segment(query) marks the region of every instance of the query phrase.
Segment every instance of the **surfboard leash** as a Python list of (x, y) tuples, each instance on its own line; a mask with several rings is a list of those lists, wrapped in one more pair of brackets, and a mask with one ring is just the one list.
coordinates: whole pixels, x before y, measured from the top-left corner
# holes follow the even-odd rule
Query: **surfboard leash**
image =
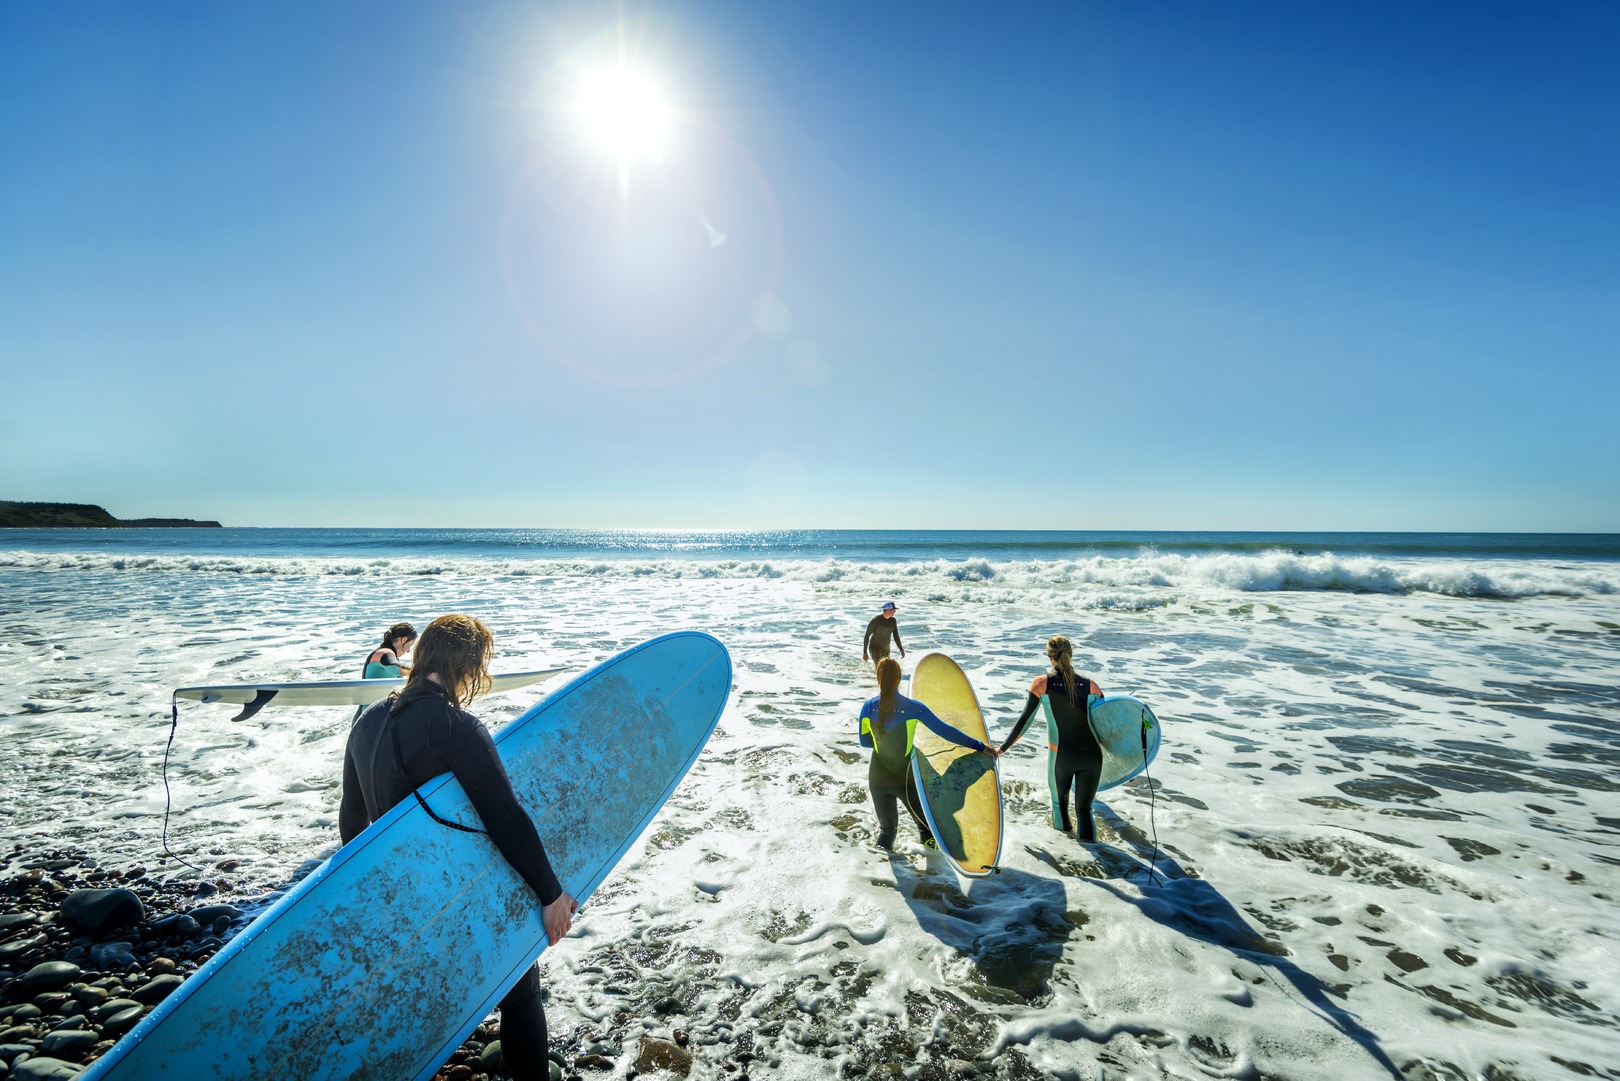
[(1160, 853), (1156, 830), (1156, 795), (1148, 764), (1147, 746), (1148, 742), (1148, 733), (1153, 724), (1144, 708), (1141, 718), (1140, 739), (1143, 757), (1143, 773), (1148, 783), (1150, 798), (1150, 826), (1154, 851), (1150, 858), (1150, 882), (1159, 885), (1164, 884), (1156, 872), (1156, 861)]
[(162, 842), (165, 853), (185, 866), (202, 873), (202, 869), (186, 860), (171, 849), (168, 839), (168, 830), (172, 801), (172, 796), (168, 776), (168, 767), (170, 755), (178, 724), (178, 695), (171, 695), (171, 728), (163, 757), (162, 776), (165, 793), (165, 809), (162, 832)]

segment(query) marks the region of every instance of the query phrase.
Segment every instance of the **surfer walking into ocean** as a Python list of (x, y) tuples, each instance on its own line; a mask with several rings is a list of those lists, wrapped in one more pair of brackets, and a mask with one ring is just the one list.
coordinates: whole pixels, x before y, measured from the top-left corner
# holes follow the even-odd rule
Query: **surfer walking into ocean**
[[(494, 644), (490, 630), (473, 616), (442, 615), (427, 626), (416, 645), (416, 663), (403, 690), (365, 709), (351, 731), (345, 756), (339, 824), (345, 845), (395, 805), (414, 796), (434, 821), (447, 828), (484, 833), (539, 898), (543, 925), (551, 945), (565, 937), (578, 906), (556, 878), (533, 821), (518, 801), (487, 728), (463, 707), (489, 688), (488, 661)], [(518, 1081), (547, 1078), (548, 1038), (537, 965), (531, 967), (501, 1001), (501, 1044), (506, 1073)], [(442, 819), (415, 789), (448, 770), (461, 784), (483, 828)]]
[(1092, 808), (1101, 778), (1103, 760), (1101, 747), (1089, 721), (1089, 697), (1103, 694), (1097, 682), (1073, 672), (1073, 646), (1065, 636), (1054, 636), (1047, 641), (1046, 652), (1052, 670), (1035, 678), (1030, 685), (1025, 707), (1000, 749), (1005, 754), (1024, 733), (1036, 711), (1045, 704), (1049, 728), (1049, 778), (1053, 827), (1067, 833), (1073, 829), (1067, 803), (1072, 787), (1078, 839), (1084, 843), (1096, 841)]
[(903, 803), (917, 824), (923, 845), (936, 847), (924, 815), (910, 764), (916, 725), (921, 723), (944, 740), (996, 757), (997, 751), (943, 721), (924, 704), (898, 693), (902, 673), (899, 661), (885, 656), (876, 664), (880, 693), (863, 704), (859, 720), (860, 745), (874, 750), (869, 765), (868, 778), (879, 828), (877, 842), (881, 848), (892, 849), (898, 830), (897, 802)]
[(400, 678), (409, 671), (409, 666), (404, 663), (404, 658), (409, 655), (418, 636), (414, 626), (407, 622), (399, 622), (384, 632), (381, 645), (370, 651), (363, 667), (362, 678), (367, 679)]
[(863, 661), (879, 663), (890, 656), (890, 644), (891, 638), (901, 657), (906, 656), (895, 617), (896, 607), (892, 600), (884, 603), (879, 614), (869, 621), (863, 641)]

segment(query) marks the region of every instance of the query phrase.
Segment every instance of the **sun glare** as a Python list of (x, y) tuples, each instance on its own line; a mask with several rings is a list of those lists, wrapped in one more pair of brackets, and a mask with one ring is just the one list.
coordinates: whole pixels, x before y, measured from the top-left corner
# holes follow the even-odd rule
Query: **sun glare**
[(616, 156), (623, 165), (636, 158), (661, 160), (669, 122), (669, 110), (657, 86), (647, 75), (620, 65), (589, 73), (582, 79), (578, 105), (579, 117), (585, 132), (592, 142)]

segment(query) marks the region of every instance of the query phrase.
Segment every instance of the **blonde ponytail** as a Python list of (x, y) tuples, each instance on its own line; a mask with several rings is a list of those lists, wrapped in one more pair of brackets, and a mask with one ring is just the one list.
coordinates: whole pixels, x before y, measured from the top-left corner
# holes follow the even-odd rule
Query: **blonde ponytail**
[(1072, 665), (1072, 643), (1064, 636), (1052, 636), (1047, 643), (1047, 655), (1053, 666), (1054, 672), (1063, 680), (1069, 699), (1077, 704), (1085, 700), (1085, 695), (1090, 686), (1082, 690)]

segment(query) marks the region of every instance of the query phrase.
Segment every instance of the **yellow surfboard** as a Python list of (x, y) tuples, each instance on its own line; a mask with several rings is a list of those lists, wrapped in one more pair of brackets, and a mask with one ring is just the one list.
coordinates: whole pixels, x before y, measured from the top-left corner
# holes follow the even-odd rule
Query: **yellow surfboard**
[[(915, 731), (912, 765), (925, 814), (936, 841), (958, 872), (969, 877), (982, 877), (994, 871), (999, 861), (1004, 830), (997, 764), (987, 756), (945, 741), (920, 724)], [(986, 727), (974, 692), (963, 670), (947, 655), (932, 652), (918, 662), (910, 680), (910, 696), (928, 706), (940, 719), (968, 735), (989, 743)]]

